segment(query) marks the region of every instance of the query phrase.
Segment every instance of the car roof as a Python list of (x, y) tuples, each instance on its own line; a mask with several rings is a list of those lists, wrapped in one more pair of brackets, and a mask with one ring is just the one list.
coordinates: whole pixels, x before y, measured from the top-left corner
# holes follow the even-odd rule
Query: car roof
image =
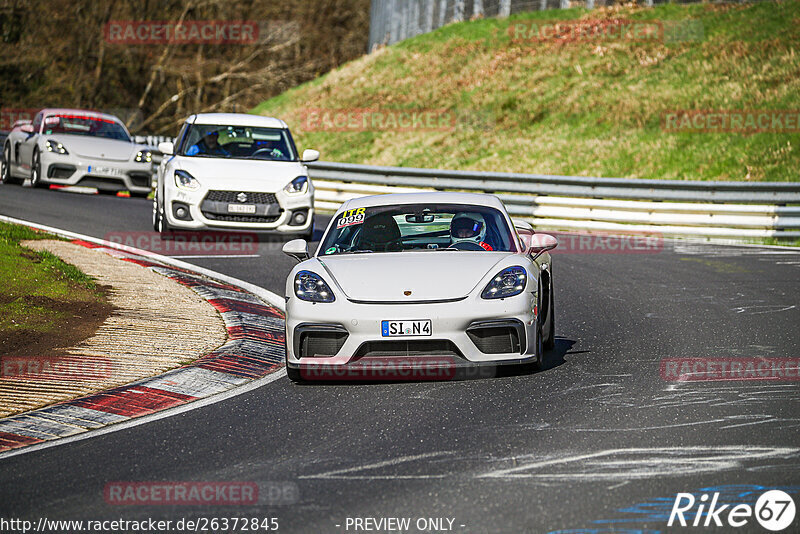
[(287, 129), (288, 127), (284, 121), (271, 117), (250, 114), (234, 113), (203, 113), (193, 115), (188, 118), (186, 122), (197, 124), (202, 124), (232, 126), (266, 127)]
[(117, 116), (96, 111), (80, 109), (64, 108), (45, 108), (41, 110), (42, 116), (68, 114), (77, 114), (109, 120), (123, 124), (122, 122)]
[(479, 193), (445, 192), (432, 192), (404, 193), (385, 194), (360, 197), (346, 201), (341, 207), (339, 211), (366, 207), (409, 204), (425, 204), (434, 202), (444, 204), (460, 204), (492, 207), (504, 212), (506, 211), (500, 199), (494, 195)]

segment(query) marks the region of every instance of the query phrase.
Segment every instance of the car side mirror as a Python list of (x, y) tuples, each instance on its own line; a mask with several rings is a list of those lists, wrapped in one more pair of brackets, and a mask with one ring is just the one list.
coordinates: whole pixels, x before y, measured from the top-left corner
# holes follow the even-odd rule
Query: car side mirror
[(34, 133), (34, 129), (32, 125), (33, 124), (22, 124), (24, 125), (20, 126), (20, 131), (28, 134), (32, 134)]
[(162, 154), (167, 155), (174, 155), (174, 143), (166, 141), (158, 143), (158, 149)]
[(298, 261), (302, 261), (307, 259), (310, 257), (307, 242), (303, 239), (294, 239), (284, 244), (282, 251), (287, 255), (294, 258)]
[(528, 252), (529, 254), (533, 255), (534, 259), (543, 253), (557, 247), (558, 243), (557, 238), (551, 235), (540, 233), (535, 233), (530, 236)]
[(301, 161), (305, 163), (306, 162), (310, 162), (317, 161), (320, 156), (320, 152), (316, 150), (311, 149), (307, 149), (303, 151)]
[(512, 221), (514, 225), (517, 230), (521, 230), (533, 232), (533, 226), (528, 222), (523, 220), (513, 219), (512, 220)]

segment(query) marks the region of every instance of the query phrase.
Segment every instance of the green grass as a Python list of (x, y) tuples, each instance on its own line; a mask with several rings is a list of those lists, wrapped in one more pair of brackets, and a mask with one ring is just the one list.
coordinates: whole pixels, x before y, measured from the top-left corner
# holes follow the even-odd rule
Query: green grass
[[(301, 148), (318, 148), (325, 160), (368, 164), (593, 176), (712, 180), (797, 181), (800, 164), (800, 133), (670, 133), (662, 129), (663, 114), (671, 110), (799, 110), (800, 101), (800, 0), (734, 5), (664, 5), (653, 8), (618, 7), (589, 11), (577, 9), (524, 13), (505, 19), (487, 19), (454, 24), (367, 55), (323, 76), (260, 104), (252, 112), (284, 118), (290, 125)], [(679, 22), (691, 19), (702, 24), (702, 38), (684, 42), (615, 40), (565, 43), (512, 43), (508, 25), (529, 22), (609, 18)], [(403, 110), (443, 109), (472, 119), (450, 131), (304, 131), (301, 118), (307, 109), (342, 110), (354, 109)]]
[(105, 295), (92, 278), (49, 252), (36, 252), (20, 245), (20, 240), (39, 239), (54, 239), (52, 235), (37, 232), (27, 227), (4, 223), (0, 223), (0, 280), (3, 290), (0, 300), (0, 338), (5, 338), (20, 329), (42, 333), (56, 331), (67, 316), (67, 309), (78, 303), (105, 302)]

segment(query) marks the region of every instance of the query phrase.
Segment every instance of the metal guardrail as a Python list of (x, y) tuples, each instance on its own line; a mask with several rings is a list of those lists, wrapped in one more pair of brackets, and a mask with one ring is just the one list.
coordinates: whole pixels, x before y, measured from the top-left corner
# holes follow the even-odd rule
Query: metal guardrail
[(370, 166), (317, 161), (308, 166), (316, 188), (315, 208), (324, 211), (333, 211), (347, 199), (370, 194), (423, 191), (450, 190), (494, 193), (503, 200), (512, 216), (529, 220), (537, 228), (623, 232), (655, 232), (667, 235), (754, 238), (770, 237), (785, 238), (800, 238), (800, 183), (693, 181), (628, 179), (462, 171)]

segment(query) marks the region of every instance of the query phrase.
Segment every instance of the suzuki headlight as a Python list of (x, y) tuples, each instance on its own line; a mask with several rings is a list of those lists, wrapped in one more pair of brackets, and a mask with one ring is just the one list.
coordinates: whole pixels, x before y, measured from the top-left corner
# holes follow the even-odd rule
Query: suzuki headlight
[(190, 173), (182, 170), (175, 170), (174, 174), (175, 182), (176, 186), (180, 188), (189, 190), (193, 191), (199, 189), (200, 185), (197, 179), (193, 177)]
[(297, 273), (294, 282), (295, 294), (299, 299), (312, 302), (332, 302), (336, 299), (329, 287), (321, 277), (315, 273), (303, 270)]
[(46, 141), (45, 146), (49, 152), (53, 152), (59, 154), (68, 154), (67, 150), (60, 142), (51, 139)]
[(522, 293), (526, 285), (527, 277), (525, 269), (520, 266), (513, 266), (500, 271), (487, 285), (481, 295), (482, 298), (487, 299), (504, 298), (514, 296)]
[(148, 150), (141, 150), (143, 151), (138, 151), (135, 157), (135, 162), (148, 163), (152, 162), (152, 152)]
[(306, 192), (308, 189), (308, 176), (299, 176), (287, 185), (284, 189), (287, 193), (294, 194), (298, 194)]

